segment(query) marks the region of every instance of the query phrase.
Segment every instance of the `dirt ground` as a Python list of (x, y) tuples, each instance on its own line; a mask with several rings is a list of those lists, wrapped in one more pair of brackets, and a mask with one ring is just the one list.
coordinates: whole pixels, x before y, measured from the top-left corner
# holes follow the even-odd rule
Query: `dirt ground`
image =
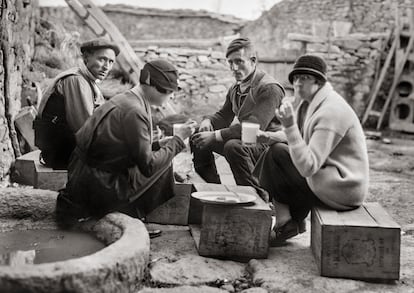
[(369, 282), (345, 279), (321, 277), (310, 249), (310, 222), (307, 222), (308, 231), (291, 240), (286, 247), (271, 247), (268, 258), (264, 260), (252, 260), (248, 263), (242, 263), (199, 257), (188, 227), (156, 225), (164, 231), (162, 236), (151, 241), (151, 261), (145, 286), (140, 292), (148, 293), (153, 292), (237, 292), (252, 293), (277, 292), (414, 292), (414, 193), (414, 136), (404, 135), (396, 133), (390, 133), (379, 138), (367, 139), (370, 162), (370, 189), (367, 201), (377, 201), (384, 207), (397, 223), (401, 225), (402, 234), (401, 241), (401, 249), (400, 280), (388, 282)]

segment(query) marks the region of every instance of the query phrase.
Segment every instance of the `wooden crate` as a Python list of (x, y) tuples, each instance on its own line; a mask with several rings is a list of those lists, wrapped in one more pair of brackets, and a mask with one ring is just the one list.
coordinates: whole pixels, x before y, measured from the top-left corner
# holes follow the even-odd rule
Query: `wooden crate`
[(39, 161), (35, 161), (35, 174), (34, 187), (40, 189), (46, 189), (50, 190), (57, 191), (62, 188), (64, 188), (67, 182), (67, 170), (55, 170), (51, 168), (43, 166)]
[(146, 220), (151, 223), (167, 224), (174, 225), (187, 225), (190, 205), (190, 200), (192, 188), (192, 184), (184, 183), (175, 183), (174, 188), (174, 192), (175, 196), (157, 208), (148, 215), (147, 214)]
[(193, 234), (199, 254), (203, 256), (213, 257), (243, 261), (247, 261), (253, 258), (268, 258), (269, 240), (272, 219), (271, 218), (272, 212), (269, 206), (257, 195), (255, 190), (251, 187), (243, 186), (226, 186), (218, 184), (198, 183), (194, 184), (196, 191), (224, 191), (231, 190), (243, 193), (255, 194), (257, 198), (255, 202), (251, 205), (229, 205), (203, 204), (202, 220), (199, 233), (196, 226)]
[(317, 206), (311, 210), (311, 247), (320, 272), (322, 276), (358, 279), (372, 279), (395, 280), (399, 279), (400, 261), (400, 227), (378, 203), (366, 203), (358, 209), (340, 212)]
[(36, 116), (37, 112), (37, 110), (32, 106), (26, 106), (28, 107), (23, 107), (20, 112), (16, 115), (15, 120), (15, 125), (19, 132), (26, 142), (31, 150), (36, 150), (37, 148), (35, 145), (34, 141), (35, 141), (34, 137), (33, 122)]
[(13, 175), (13, 181), (17, 183), (31, 186), (35, 186), (35, 161), (39, 161), (40, 150), (36, 150), (25, 154), (21, 156), (16, 159), (15, 164)]

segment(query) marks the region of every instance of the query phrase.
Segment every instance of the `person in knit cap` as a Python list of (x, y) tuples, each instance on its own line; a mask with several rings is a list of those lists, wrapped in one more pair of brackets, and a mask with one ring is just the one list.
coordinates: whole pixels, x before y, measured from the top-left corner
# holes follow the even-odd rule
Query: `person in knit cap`
[(364, 133), (357, 115), (347, 102), (336, 92), (327, 80), (327, 65), (322, 58), (312, 55), (304, 55), (297, 59), (288, 77), (294, 88), (294, 94), (301, 101), (296, 112), (290, 101), (284, 101), (276, 113), (283, 126), (283, 130), (272, 134), (275, 142), (259, 161), (254, 172), (263, 188), (269, 192), (276, 210), (276, 222), (274, 243), (279, 244), (292, 237), (306, 230), (305, 220), (312, 206), (316, 204), (323, 204), (335, 210), (350, 210), (358, 207), (363, 203), (368, 191), (369, 170), (367, 150)]
[(173, 187), (174, 183), (171, 159), (185, 148), (184, 140), (192, 134), (196, 126), (195, 122), (188, 122), (176, 131), (175, 135), (158, 141), (153, 141), (152, 128), (151, 105), (160, 106), (178, 89), (178, 73), (174, 66), (165, 60), (159, 59), (145, 63), (140, 75), (140, 84), (125, 92), (115, 96), (98, 108), (76, 134), (77, 145), (73, 153), (68, 169), (68, 182), (64, 191), (60, 192), (58, 199), (57, 214), (60, 222), (75, 222), (79, 219), (91, 216), (100, 217), (112, 211), (118, 211), (123, 212), (133, 217), (142, 218), (174, 195)]
[(40, 101), (38, 109), (38, 114), (33, 126), (35, 131), (35, 143), (41, 151), (41, 162), (48, 167), (56, 169), (66, 169), (71, 154), (75, 146), (75, 133), (93, 113), (94, 109), (103, 104), (105, 100), (97, 84), (106, 78), (111, 70), (114, 64), (116, 56), (120, 53), (119, 47), (114, 43), (103, 38), (97, 38), (85, 42), (81, 44), (80, 49), (83, 58), (83, 62), (80, 66), (69, 69), (57, 75), (51, 85), (46, 91)]
[(252, 176), (254, 166), (261, 153), (268, 148), (268, 144), (260, 143), (250, 146), (243, 145), (241, 139), (241, 122), (251, 122), (258, 123), (261, 130), (275, 131), (281, 128), (280, 124), (275, 115), (275, 109), (279, 106), (284, 95), (284, 90), (280, 83), (268, 74), (257, 68), (258, 58), (252, 42), (246, 38), (237, 38), (229, 44), (226, 54), (227, 61), (235, 79), (235, 82), (228, 91), (223, 105), (215, 114), (207, 116), (200, 124), (198, 132), (192, 136), (191, 143), (195, 171), (206, 181), (210, 183), (221, 183), (216, 167), (213, 152), (221, 154), (225, 157), (231, 168), (235, 180), (238, 185), (253, 186), (266, 201), (268, 196), (259, 186), (256, 178)]

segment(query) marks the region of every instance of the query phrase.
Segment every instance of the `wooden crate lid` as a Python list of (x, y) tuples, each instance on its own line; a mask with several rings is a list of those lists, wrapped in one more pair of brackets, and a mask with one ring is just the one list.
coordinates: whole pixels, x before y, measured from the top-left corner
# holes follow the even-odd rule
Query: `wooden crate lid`
[(379, 203), (375, 202), (371, 202), (369, 203), (365, 203), (360, 207), (356, 209), (347, 211), (337, 211), (330, 209), (326, 207), (319, 206), (314, 208), (315, 214), (319, 217), (320, 221), (323, 225), (345, 226), (368, 227), (397, 228), (400, 229), (400, 227), (385, 210)]

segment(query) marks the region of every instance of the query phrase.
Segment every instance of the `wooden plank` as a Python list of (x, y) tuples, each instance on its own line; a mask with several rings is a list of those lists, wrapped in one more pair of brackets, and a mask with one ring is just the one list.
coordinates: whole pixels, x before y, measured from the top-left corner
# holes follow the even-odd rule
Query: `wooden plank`
[[(338, 212), (338, 217), (327, 208), (317, 207), (313, 208), (311, 214), (311, 248), (320, 272), (322, 276), (358, 279), (370, 279), (393, 280), (399, 279), (400, 263), (400, 228), (392, 220), (382, 207), (377, 203), (368, 203), (359, 209), (348, 211)], [(338, 222), (334, 223), (335, 217)], [(329, 221), (329, 225), (325, 224)], [(375, 225), (371, 224), (375, 221)]]
[(340, 219), (338, 215), (338, 212), (334, 210), (324, 206), (313, 207), (313, 212), (318, 215), (318, 217), (323, 225), (338, 225), (343, 224)]
[(270, 232), (271, 228), (271, 212), (267, 211), (246, 209), (239, 205), (231, 206), (213, 205), (205, 204), (203, 213), (199, 247), (199, 254), (203, 256), (222, 258), (240, 261), (247, 261), (253, 258), (266, 258), (268, 254)]
[[(379, 77), (375, 85), (374, 89), (371, 93), (368, 99), (368, 104), (362, 120), (362, 124), (364, 124), (368, 119), (369, 115), (374, 115), (375, 111), (371, 111), (374, 105), (377, 98), (378, 93), (381, 87), (389, 67), (391, 63), (392, 58), (396, 49), (398, 41), (398, 35), (397, 30), (396, 28), (394, 35), (394, 40), (386, 58)], [(378, 111), (378, 117), (380, 113)]]
[(200, 237), (201, 233), (201, 229), (200, 225), (190, 225), (190, 232), (194, 240), (197, 250), (199, 250)]
[[(189, 224), (201, 224), (202, 220), (203, 209), (203, 205), (200, 200), (199, 200), (195, 198), (191, 197), (190, 201), (190, 205), (189, 218), (188, 220)], [(226, 187), (223, 185), (219, 184), (215, 184), (200, 182), (193, 182), (194, 191), (226, 191)]]
[(227, 191), (227, 190), (225, 186), (221, 184), (205, 183), (195, 183), (193, 184), (196, 191)]
[(341, 219), (341, 223), (345, 226), (353, 226), (376, 227), (378, 226), (377, 222), (372, 218), (370, 214), (366, 212), (366, 209), (362, 206), (358, 208), (353, 210), (343, 211), (338, 211), (338, 215)]
[(384, 227), (400, 229), (400, 227), (386, 211), (378, 202), (372, 202), (370, 203), (366, 203), (365, 202), (364, 207), (366, 210), (376, 222), (377, 222), (378, 226)]
[(30, 150), (31, 151), (38, 149), (35, 145), (34, 141), (35, 141), (34, 137), (33, 122), (35, 118), (37, 113), (36, 109), (32, 106), (28, 106), (30, 107), (26, 107), (22, 108), (20, 112), (16, 115), (15, 119), (15, 123), (16, 127), (19, 131), (19, 132), (29, 146)]
[(219, 184), (199, 183), (195, 183), (194, 188), (198, 191), (229, 191), (253, 194), (256, 196), (256, 201), (250, 205), (234, 205), (202, 204), (203, 208), (202, 212), (201, 227), (198, 250), (200, 255), (205, 256), (237, 260), (238, 261), (246, 261), (253, 258), (266, 258), (268, 253), (270, 235), (272, 220), (272, 211), (268, 205), (258, 196), (254, 188), (247, 186), (227, 186)]
[(22, 184), (31, 186), (35, 186), (35, 161), (39, 161), (40, 150), (37, 150), (30, 152), (21, 156), (17, 158), (15, 162), (15, 166), (13, 174), (13, 181)]
[(412, 50), (414, 43), (414, 21), (413, 16), (411, 13), (410, 26), (410, 38), (407, 46), (405, 49), (404, 54), (400, 62), (396, 62), (396, 68), (394, 76), (394, 80), (384, 104), (382, 108), (381, 114), (377, 122), (377, 126), (376, 128), (378, 131), (381, 127), (381, 126), (389, 105), (393, 96), (401, 75), (403, 71), (405, 63), (407, 60)]
[(322, 261), (321, 255), (322, 249), (322, 226), (321, 228), (322, 219), (320, 218), (320, 214), (314, 209), (312, 209), (311, 214), (311, 249), (315, 259), (316, 265), (317, 263), (318, 269), (322, 267), (321, 261)]
[(192, 185), (183, 183), (175, 183), (174, 188), (174, 192), (175, 196), (157, 208), (148, 215), (147, 214), (146, 220), (151, 223), (167, 224), (172, 225), (188, 225), (188, 220), (190, 204), (190, 198), (192, 189)]
[(57, 191), (65, 186), (67, 181), (67, 170), (56, 170), (43, 166), (39, 161), (35, 161), (35, 178), (34, 187), (40, 189), (46, 189), (50, 190)]

